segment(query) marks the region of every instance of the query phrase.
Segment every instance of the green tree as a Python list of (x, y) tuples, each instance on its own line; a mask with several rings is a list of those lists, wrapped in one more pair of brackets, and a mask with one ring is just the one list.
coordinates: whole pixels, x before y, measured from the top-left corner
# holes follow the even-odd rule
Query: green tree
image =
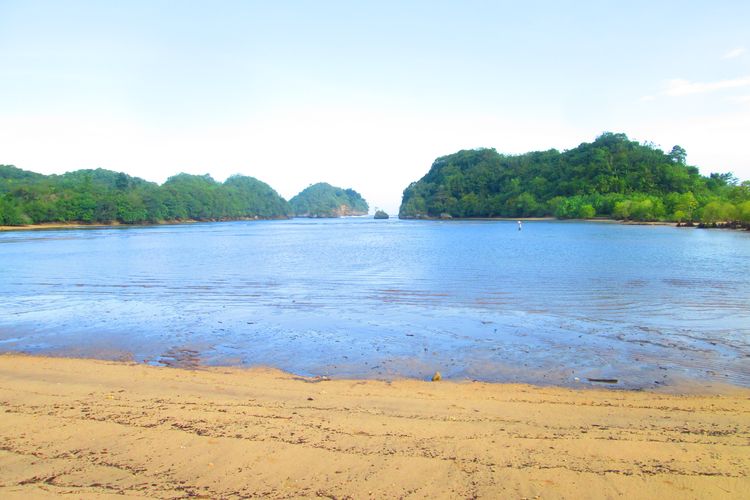
[(590, 204), (582, 204), (578, 209), (578, 218), (588, 219), (594, 217), (596, 213), (594, 207)]
[(746, 224), (750, 224), (750, 201), (746, 201), (742, 203), (737, 207), (737, 217), (739, 221)]
[(709, 224), (713, 224), (719, 222), (724, 222), (731, 221), (736, 219), (737, 211), (736, 207), (732, 203), (716, 200), (708, 203), (704, 206), (701, 215), (701, 222)]
[(617, 219), (626, 220), (630, 218), (631, 214), (632, 201), (628, 200), (624, 200), (615, 203), (614, 209), (612, 215)]
[(682, 165), (686, 165), (686, 160), (687, 154), (685, 149), (678, 145), (675, 145), (669, 154), (669, 158), (674, 162)]
[(12, 199), (0, 196), (0, 225), (14, 226), (23, 224), (23, 219), (17, 206), (14, 204)]

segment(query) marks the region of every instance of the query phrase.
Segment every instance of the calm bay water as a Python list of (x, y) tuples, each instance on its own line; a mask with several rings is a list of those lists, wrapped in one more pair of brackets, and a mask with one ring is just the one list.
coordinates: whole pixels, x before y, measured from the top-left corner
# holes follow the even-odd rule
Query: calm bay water
[(0, 233), (0, 350), (143, 361), (155, 364), (269, 365), (299, 374), (374, 378), (427, 377), (439, 369), (444, 377), (575, 385), (592, 378), (617, 378), (621, 387), (651, 387), (684, 379), (750, 386), (750, 233), (577, 222), (529, 222), (518, 232), (515, 222), (486, 221), (466, 222), (351, 219), (239, 222), (114, 229), (60, 230)]

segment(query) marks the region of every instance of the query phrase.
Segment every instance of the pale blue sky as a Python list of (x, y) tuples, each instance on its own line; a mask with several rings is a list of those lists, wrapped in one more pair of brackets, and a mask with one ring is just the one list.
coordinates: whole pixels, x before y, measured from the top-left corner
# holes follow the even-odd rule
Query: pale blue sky
[(652, 141), (666, 150), (679, 143), (703, 173), (731, 171), (742, 179), (750, 179), (750, 156), (746, 152), (750, 127), (750, 1), (682, 2), (324, 2), (148, 2), (0, 1), (0, 162), (47, 173), (102, 166), (161, 182), (176, 172), (210, 173), (220, 181), (232, 173), (249, 174), (269, 183), (288, 199), (310, 183), (324, 181), (359, 190), (372, 205), (395, 211), (404, 187), (424, 174), (436, 156), (483, 145), (510, 154), (548, 148), (569, 149), (605, 131), (624, 132), (637, 141)]

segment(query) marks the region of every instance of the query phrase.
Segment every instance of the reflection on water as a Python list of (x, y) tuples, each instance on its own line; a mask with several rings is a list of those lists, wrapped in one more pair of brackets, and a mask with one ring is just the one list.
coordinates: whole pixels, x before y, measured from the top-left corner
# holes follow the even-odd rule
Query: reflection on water
[(359, 377), (426, 377), (438, 369), (445, 377), (574, 385), (587, 378), (617, 378), (621, 387), (649, 387), (682, 378), (750, 385), (750, 233), (570, 222), (528, 222), (520, 232), (512, 222), (440, 222), (356, 219), (243, 222), (133, 228), (0, 233), (0, 350), (137, 360), (170, 365), (195, 366), (199, 364), (272, 365), (298, 374)]

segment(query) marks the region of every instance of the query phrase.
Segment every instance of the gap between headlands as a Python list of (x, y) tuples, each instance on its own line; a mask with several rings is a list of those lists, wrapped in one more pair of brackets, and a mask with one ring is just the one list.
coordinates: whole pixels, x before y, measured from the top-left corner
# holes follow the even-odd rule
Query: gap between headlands
[[(690, 226), (750, 229), (750, 181), (741, 182), (730, 173), (700, 174), (698, 168), (686, 164), (686, 150), (676, 145), (667, 153), (649, 143), (640, 144), (619, 133), (604, 133), (593, 141), (562, 152), (554, 149), (507, 156), (492, 149), (464, 150), (436, 159), (427, 174), (404, 190), (398, 217), (409, 219), (508, 218), (610, 219), (635, 222), (667, 222)], [(250, 176), (234, 175), (221, 184), (207, 175), (177, 174), (161, 185), (128, 175), (103, 169), (74, 171), (59, 175), (44, 175), (0, 164), (0, 226), (29, 227), (55, 227), (74, 225), (153, 224), (171, 222), (246, 220), (300, 217), (335, 217), (367, 214), (370, 206), (357, 191), (317, 182), (287, 201), (267, 184)], [(378, 219), (388, 215), (379, 210)]]

